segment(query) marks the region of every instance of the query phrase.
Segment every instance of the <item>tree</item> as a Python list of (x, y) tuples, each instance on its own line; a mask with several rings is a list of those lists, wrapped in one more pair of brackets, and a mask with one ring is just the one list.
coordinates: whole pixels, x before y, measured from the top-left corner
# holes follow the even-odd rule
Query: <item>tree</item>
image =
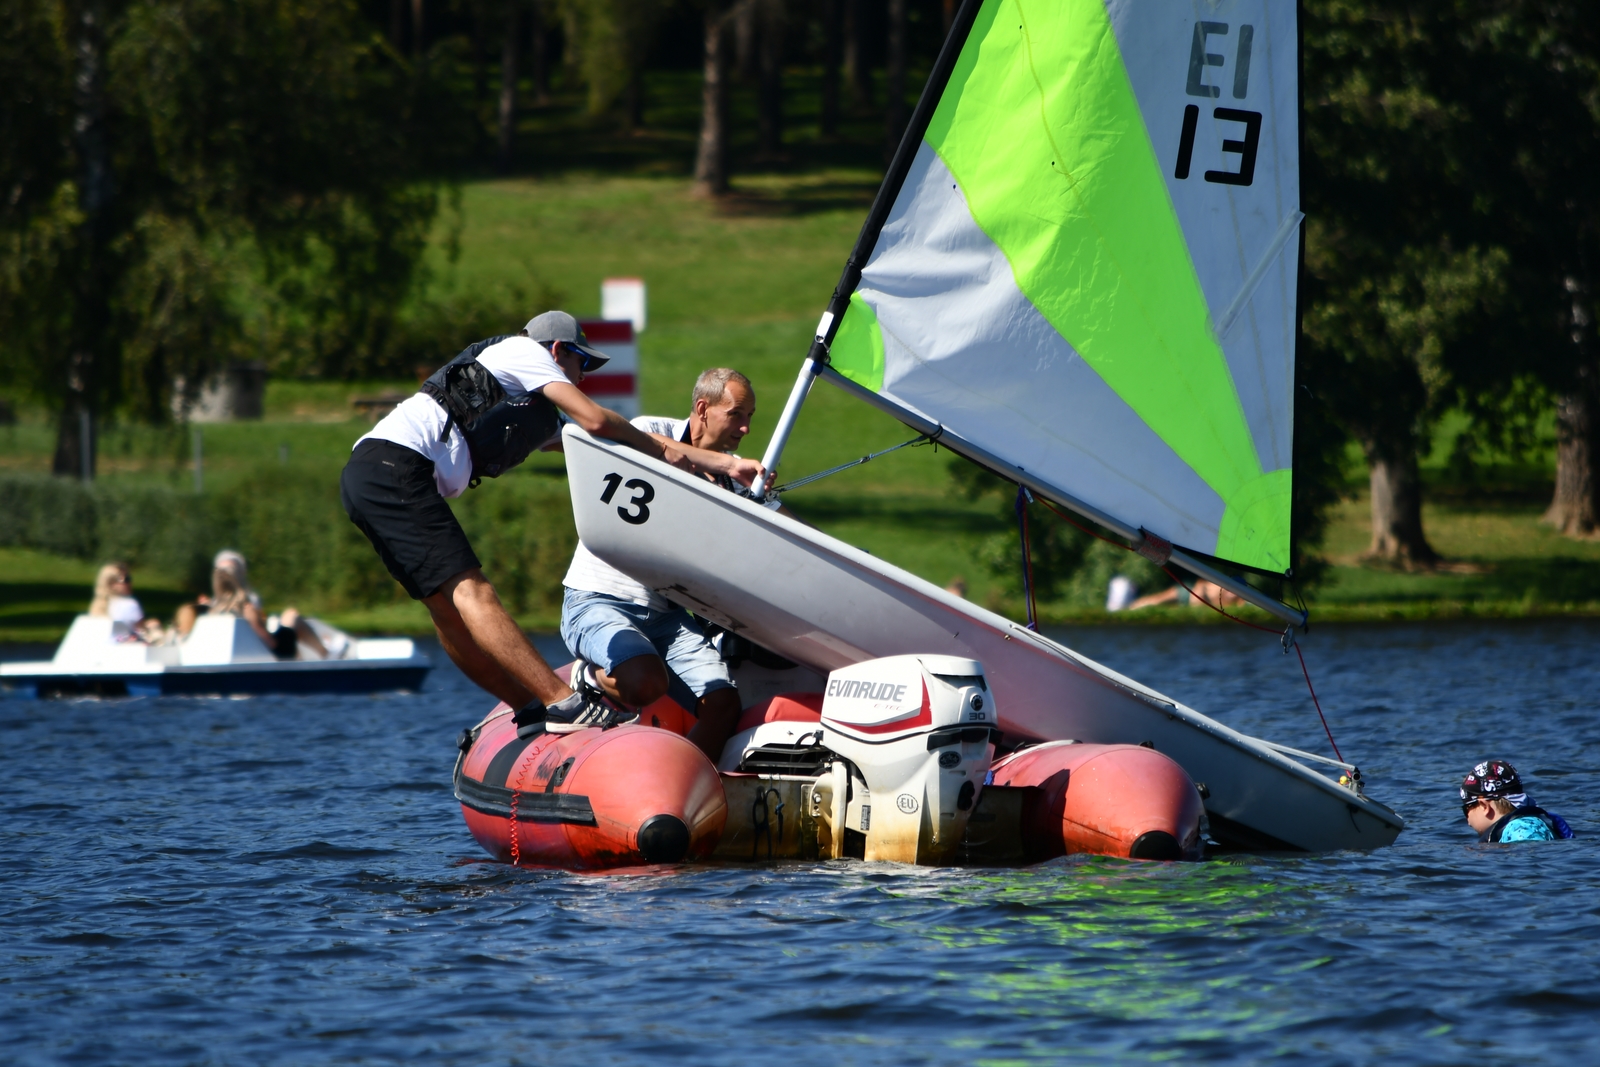
[(907, 0), (888, 0), (885, 69), (885, 127), (886, 159), (892, 158), (904, 132), (908, 117), (906, 101), (907, 29)]
[(630, 128), (639, 119), (642, 108), (640, 74), (654, 39), (653, 33), (668, 10), (668, 0), (563, 0), (569, 44), (576, 52), (579, 70), (587, 87), (586, 109), (591, 118), (605, 114), (627, 90), (631, 96), (626, 117)]
[(771, 157), (782, 153), (784, 128), (783, 99), (783, 71), (786, 18), (784, 0), (758, 0), (753, 6), (759, 17), (758, 147), (761, 154)]
[(721, 196), (728, 191), (728, 61), (730, 26), (752, 1), (706, 0), (703, 10), (704, 51), (702, 89), (702, 118), (694, 170), (693, 187), (695, 195), (705, 197)]
[(515, 131), (518, 66), (522, 30), (521, 17), (522, 0), (509, 0), (505, 6), (501, 64), (501, 85), (498, 106), (498, 158), (500, 170), (504, 173), (511, 171)]
[(1484, 134), (1498, 149), (1484, 161), (1498, 193), (1492, 222), (1512, 256), (1511, 319), (1516, 325), (1515, 360), (1458, 369), (1476, 421), (1500, 437), (1507, 426), (1524, 432), (1531, 416), (1520, 381), (1531, 377), (1554, 397), (1557, 432), (1557, 467), (1553, 498), (1544, 520), (1571, 536), (1592, 536), (1600, 526), (1600, 342), (1596, 336), (1596, 295), (1600, 282), (1600, 201), (1593, 192), (1600, 170), (1600, 34), (1591, 5), (1565, 0), (1504, 0), (1476, 13), (1464, 36), (1474, 53), (1496, 60), (1478, 63), (1474, 78), (1458, 72), (1460, 91), (1477, 93)]
[(547, 0), (535, 0), (531, 5), (531, 24), (530, 75), (536, 104), (543, 105), (549, 103), (549, 33), (546, 6)]
[(873, 101), (871, 73), (865, 45), (865, 0), (840, 0), (843, 6), (843, 62), (850, 104), (853, 109), (860, 110), (870, 107)]
[(1546, 520), (1567, 533), (1587, 536), (1600, 522), (1600, 488), (1594, 475), (1600, 399), (1600, 355), (1594, 333), (1595, 262), (1600, 261), (1600, 204), (1594, 194), (1594, 176), (1600, 169), (1600, 38), (1590, 6), (1568, 0), (1460, 0), (1410, 10), (1406, 5), (1366, 5), (1365, 26), (1357, 27), (1354, 5), (1343, 5), (1347, 33), (1359, 29), (1390, 54), (1389, 69), (1367, 77), (1394, 101), (1430, 99), (1438, 116), (1394, 152), (1426, 148), (1428, 157), (1415, 160), (1407, 181), (1424, 180), (1428, 203), (1392, 181), (1412, 237), (1394, 237), (1396, 248), (1429, 226), (1458, 251), (1478, 247), (1478, 258), (1458, 253), (1458, 277), (1442, 301), (1453, 305), (1471, 342), (1438, 347), (1431, 380), (1473, 420), (1457, 451), (1482, 441), (1516, 453), (1530, 445), (1543, 399), (1554, 395), (1557, 424), (1557, 478)]
[[(61, 415), (55, 470), (66, 475), (93, 470), (93, 423), (116, 410), (158, 420), (170, 416), (175, 378), (194, 381), (253, 342), (279, 341), (300, 368), (339, 372), (380, 346), (418, 261), (437, 196), (415, 180), (422, 164), (405, 131), (421, 91), (351, 4), (309, 0), (220, 0), (13, 2), (4, 11), (5, 85), (0, 112), (7, 147), (0, 149), (0, 186), (11, 192), (0, 215), (0, 370)], [(250, 305), (265, 312), (246, 321)]]
[(1477, 115), (1452, 89), (1451, 78), (1472, 59), (1461, 46), (1459, 15), (1447, 7), (1349, 0), (1311, 0), (1304, 5), (1306, 148), (1302, 163), (1307, 239), (1301, 383), (1362, 444), (1371, 472), (1373, 555), (1405, 565), (1429, 566), (1438, 559), (1423, 530), (1418, 457), (1438, 416), (1459, 396), (1452, 370), (1479, 358), (1478, 349), (1494, 337), (1505, 295), (1508, 257), (1486, 227), (1490, 203), (1475, 185), (1475, 167), (1484, 151)]
[(822, 138), (829, 139), (836, 137), (838, 133), (840, 97), (840, 71), (842, 40), (842, 0), (821, 0), (820, 15), (822, 31), (822, 78), (820, 94), (819, 134)]

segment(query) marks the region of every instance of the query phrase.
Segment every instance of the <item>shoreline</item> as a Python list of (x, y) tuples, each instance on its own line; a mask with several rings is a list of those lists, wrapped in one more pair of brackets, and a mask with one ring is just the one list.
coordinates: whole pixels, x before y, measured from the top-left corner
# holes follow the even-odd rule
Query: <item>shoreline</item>
[[(1439, 602), (1413, 605), (1367, 604), (1311, 606), (1311, 627), (1398, 625), (1432, 622), (1453, 623), (1489, 622), (1526, 623), (1600, 619), (1600, 603), (1565, 605), (1529, 604), (1522, 602), (1493, 601), (1487, 602)], [(1232, 625), (1234, 621), (1205, 608), (1193, 605), (1181, 608), (1161, 608), (1132, 613), (1089, 612), (1045, 615), (1039, 620), (1043, 629), (1216, 627)], [(403, 625), (374, 626), (364, 613), (330, 613), (322, 618), (355, 636), (435, 637), (433, 628)], [(0, 628), (0, 649), (56, 646), (66, 633), (66, 628)], [(518, 618), (524, 632), (539, 637), (552, 637), (558, 634), (558, 618)], [(1261, 611), (1231, 612), (1247, 623), (1278, 629), (1282, 624)]]

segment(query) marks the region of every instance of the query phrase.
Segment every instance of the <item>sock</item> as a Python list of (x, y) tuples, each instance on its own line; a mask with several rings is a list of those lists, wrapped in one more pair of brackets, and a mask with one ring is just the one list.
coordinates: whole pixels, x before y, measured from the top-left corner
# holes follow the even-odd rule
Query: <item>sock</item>
[(581, 693), (575, 690), (571, 695), (548, 706), (550, 711), (557, 712), (557, 718), (569, 721), (583, 707), (585, 702)]
[(519, 738), (524, 738), (543, 732), (547, 713), (546, 705), (535, 699), (513, 713), (513, 721), (517, 725)]

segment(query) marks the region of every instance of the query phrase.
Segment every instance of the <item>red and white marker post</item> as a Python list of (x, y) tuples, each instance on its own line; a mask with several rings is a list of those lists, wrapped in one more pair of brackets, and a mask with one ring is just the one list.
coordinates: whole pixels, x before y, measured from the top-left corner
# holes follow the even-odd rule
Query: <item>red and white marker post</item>
[(628, 320), (581, 321), (581, 327), (591, 346), (608, 356), (610, 360), (595, 373), (586, 376), (580, 385), (581, 390), (603, 406), (611, 409), (631, 420), (641, 413), (638, 385), (638, 350), (633, 321)]

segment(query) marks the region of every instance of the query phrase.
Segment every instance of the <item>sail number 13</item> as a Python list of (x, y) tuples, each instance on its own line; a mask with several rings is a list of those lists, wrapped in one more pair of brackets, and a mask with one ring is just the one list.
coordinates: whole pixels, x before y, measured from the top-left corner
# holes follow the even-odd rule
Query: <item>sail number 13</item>
[(599, 498), (603, 504), (610, 504), (620, 488), (634, 490), (635, 494), (626, 506), (620, 504), (616, 509), (619, 516), (626, 522), (636, 525), (644, 524), (651, 517), (648, 505), (654, 498), (656, 492), (651, 484), (637, 477), (624, 482), (622, 474), (612, 473), (603, 477), (606, 487)]
[[(1227, 107), (1215, 107), (1213, 119), (1243, 125), (1244, 139), (1225, 138), (1221, 145), (1222, 153), (1239, 155), (1238, 170), (1206, 170), (1203, 175), (1207, 182), (1241, 186), (1251, 186), (1257, 161), (1263, 117), (1260, 112)], [(1208, 67), (1222, 67), (1228, 62), (1225, 55), (1209, 51), (1208, 38), (1229, 36), (1230, 25), (1223, 22), (1199, 21), (1195, 23), (1185, 89), (1188, 95), (1212, 99), (1221, 95), (1222, 86), (1207, 83), (1206, 74)], [(1248, 93), (1254, 31), (1253, 25), (1238, 25), (1233, 61), (1232, 97), (1244, 101)], [(1185, 105), (1174, 177), (1182, 181), (1189, 178), (1200, 110), (1199, 105)]]

